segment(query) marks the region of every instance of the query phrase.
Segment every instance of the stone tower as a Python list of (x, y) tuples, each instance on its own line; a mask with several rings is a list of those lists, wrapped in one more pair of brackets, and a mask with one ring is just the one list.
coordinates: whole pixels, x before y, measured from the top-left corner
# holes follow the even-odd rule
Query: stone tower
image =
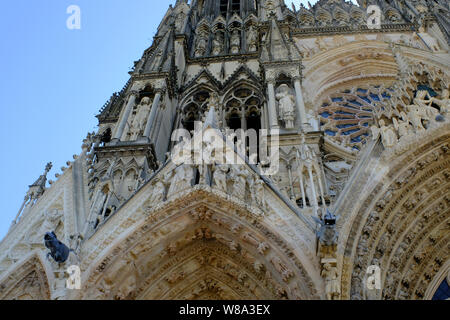
[[(288, 8), (283, 0), (178, 0), (165, 14), (152, 44), (135, 63), (123, 91), (114, 93), (98, 114), (99, 129), (84, 140), (81, 153), (47, 186), (47, 171), (31, 187), (7, 236), (0, 244), (0, 299), (418, 299), (447, 298), (441, 289), (450, 281), (450, 218), (449, 27), (450, 7), (446, 0), (358, 0), (359, 6), (345, 0), (319, 0), (315, 5)], [(46, 232), (53, 232), (61, 242), (74, 251), (63, 264), (45, 254), (58, 245), (42, 241)], [(212, 140), (225, 142), (219, 153), (240, 160), (236, 163), (204, 161), (204, 152), (214, 147)], [(366, 285), (370, 270), (380, 270), (378, 287)], [(67, 285), (67, 279), (79, 276), (80, 290)], [(373, 28), (374, 11), (379, 11), (379, 25)], [(229, 135), (230, 131), (244, 133), (245, 139)], [(269, 173), (264, 169), (276, 163), (276, 171)], [(189, 155), (180, 162), (179, 152)], [(262, 154), (270, 149), (267, 162)]]

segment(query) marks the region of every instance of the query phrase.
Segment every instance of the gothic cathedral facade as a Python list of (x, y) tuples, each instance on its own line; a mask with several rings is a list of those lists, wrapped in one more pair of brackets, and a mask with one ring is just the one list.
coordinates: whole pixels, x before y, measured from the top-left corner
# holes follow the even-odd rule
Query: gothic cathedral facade
[[(8, 233), (0, 244), (0, 299), (103, 299), (108, 300), (213, 299), (238, 300), (309, 299), (337, 300), (394, 299), (448, 299), (450, 279), (450, 9), (448, 0), (358, 0), (358, 6), (346, 0), (320, 0), (314, 5), (289, 8), (282, 0), (178, 0), (165, 14), (152, 44), (135, 63), (123, 91), (115, 93), (98, 114), (99, 128), (84, 139), (81, 151), (53, 181), (46, 180), (51, 164), (31, 187)], [(238, 164), (199, 161), (179, 161), (178, 152), (198, 143), (197, 139), (174, 137), (174, 132), (190, 133), (200, 131), (225, 142), (226, 151), (242, 161)], [(239, 148), (225, 134), (229, 131), (267, 133), (267, 140), (259, 134), (253, 144)], [(194, 157), (211, 147), (212, 141), (200, 138), (199, 149), (191, 148)], [(263, 148), (275, 150), (268, 161), (261, 161)], [(264, 170), (276, 161), (275, 173)], [(256, 157), (248, 151), (257, 145)]]

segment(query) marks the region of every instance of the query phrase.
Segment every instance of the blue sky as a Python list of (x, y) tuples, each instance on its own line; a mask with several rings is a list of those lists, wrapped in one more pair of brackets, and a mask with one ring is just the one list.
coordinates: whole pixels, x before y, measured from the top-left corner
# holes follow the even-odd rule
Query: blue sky
[[(158, 26), (169, 5), (176, 1), (134, 0), (16, 0), (3, 2), (0, 14), (0, 34), (2, 42), (0, 53), (0, 69), (2, 75), (0, 89), (1, 102), (0, 133), (3, 141), (0, 168), (2, 182), (0, 188), (0, 239), (4, 237), (22, 202), (28, 188), (42, 173), (47, 162), (53, 162), (54, 166), (47, 178), (55, 180), (54, 176), (66, 162), (81, 151), (81, 144), (87, 133), (95, 130), (97, 125), (95, 116), (114, 91), (120, 90), (129, 78), (128, 72), (135, 61), (139, 59), (146, 48), (150, 46)], [(66, 11), (70, 5), (78, 5), (81, 9), (81, 30), (68, 30), (65, 23), (69, 16)], [(297, 7), (300, 1), (294, 0)]]

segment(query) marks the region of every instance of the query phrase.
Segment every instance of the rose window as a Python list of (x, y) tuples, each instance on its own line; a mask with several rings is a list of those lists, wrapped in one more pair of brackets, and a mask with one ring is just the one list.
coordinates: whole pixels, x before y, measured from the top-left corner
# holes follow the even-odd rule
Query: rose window
[(382, 101), (391, 98), (391, 90), (379, 87), (372, 87), (368, 89), (357, 88), (359, 89), (348, 90), (338, 93), (332, 95), (324, 101), (319, 111), (321, 127), (327, 137), (334, 142), (354, 150), (360, 151), (362, 146), (366, 144), (371, 134), (370, 128), (374, 121), (375, 116), (374, 111), (378, 108), (384, 109)]

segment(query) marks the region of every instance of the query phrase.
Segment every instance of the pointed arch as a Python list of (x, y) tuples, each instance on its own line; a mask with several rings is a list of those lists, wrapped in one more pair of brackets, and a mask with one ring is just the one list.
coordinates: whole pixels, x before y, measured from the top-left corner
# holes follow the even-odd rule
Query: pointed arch
[(41, 252), (35, 251), (30, 253), (4, 273), (4, 276), (0, 280), (0, 300), (50, 300), (52, 295), (52, 288), (51, 284), (54, 282), (54, 278), (52, 268)]
[[(438, 128), (424, 132), (421, 136), (399, 145), (395, 150), (382, 154), (378, 167), (383, 169), (377, 179), (378, 183), (360, 197), (355, 197), (349, 202), (358, 204), (352, 215), (346, 218), (347, 226), (342, 229), (341, 235), (345, 242), (341, 244), (344, 255), (342, 285), (344, 297), (354, 299), (429, 299), (434, 286), (432, 280), (445, 269), (450, 259), (450, 199), (448, 195), (450, 190), (450, 128), (448, 123)], [(382, 289), (376, 292), (368, 292), (363, 282), (369, 265), (378, 265), (382, 271)], [(372, 167), (375, 163), (369, 163), (367, 167)], [(355, 188), (360, 183), (355, 181)], [(347, 210), (344, 205), (341, 210)]]
[[(290, 247), (287, 241), (263, 219), (257, 219), (244, 209), (233, 210), (225, 209), (224, 201), (202, 191), (195, 191), (177, 200), (167, 208), (163, 208), (151, 213), (151, 218), (110, 244), (90, 266), (83, 279), (84, 288), (78, 298), (91, 299), (188, 299), (208, 298), (202, 293), (202, 289), (212, 293), (211, 297), (235, 299), (305, 299), (318, 298), (317, 293), (320, 289), (315, 287), (303, 265), (311, 263), (299, 258), (297, 251)], [(187, 204), (180, 208), (180, 201)]]

